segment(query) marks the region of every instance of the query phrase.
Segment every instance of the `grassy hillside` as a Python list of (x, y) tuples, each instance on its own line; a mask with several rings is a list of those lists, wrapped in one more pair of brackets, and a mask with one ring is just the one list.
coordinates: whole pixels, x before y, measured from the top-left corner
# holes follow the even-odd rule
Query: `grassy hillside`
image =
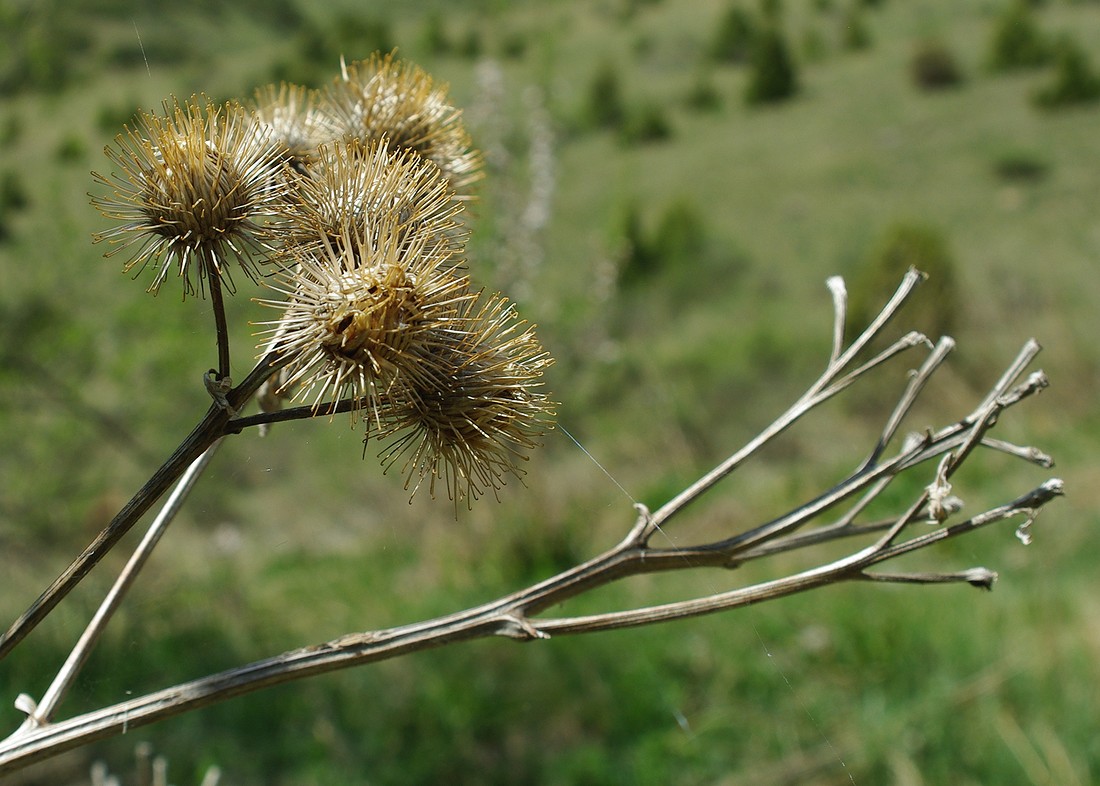
[[(798, 63), (799, 91), (788, 101), (750, 108), (742, 99), (750, 67), (708, 55), (731, 5), (762, 25), (758, 3), (702, 0), (604, 0), (594, 3), (361, 3), (0, 3), (0, 322), (5, 330), (0, 390), (0, 618), (14, 618), (106, 522), (207, 407), (201, 376), (215, 358), (209, 305), (166, 291), (155, 299), (89, 240), (105, 223), (88, 204), (89, 172), (110, 166), (100, 152), (138, 107), (156, 108), (167, 95), (249, 96), (255, 87), (283, 78), (316, 87), (348, 60), (393, 47), (449, 85), (488, 161), (468, 263), (475, 281), (513, 296), (558, 360), (550, 375), (562, 422), (616, 479), (614, 483), (560, 430), (532, 460), (528, 479), (457, 517), (446, 500), (407, 499), (399, 477), (384, 476), (344, 421), (280, 425), (264, 440), (247, 433), (224, 447), (61, 712), (65, 714), (346, 632), (409, 622), (492, 598), (595, 553), (619, 539), (633, 518), (627, 496), (657, 505), (755, 434), (811, 381), (828, 355), (831, 310), (824, 280), (834, 272), (849, 276), (854, 300), (889, 296), (868, 272), (893, 227), (916, 226), (942, 239), (959, 295), (950, 316), (958, 354), (911, 427), (964, 415), (1029, 336), (1040, 339), (1052, 388), (1007, 419), (1001, 436), (1053, 452), (1070, 494), (1041, 517), (1033, 546), (1023, 549), (1007, 527), (951, 543), (923, 564), (994, 567), (1002, 577), (991, 596), (956, 588), (841, 587), (721, 617), (529, 646), (487, 641), (327, 677), (244, 698), (81, 751), (12, 783), (78, 782), (95, 756), (122, 770), (140, 739), (169, 756), (173, 783), (193, 783), (214, 762), (232, 784), (413, 783), (1091, 783), (1100, 773), (1094, 718), (1100, 672), (1100, 609), (1096, 591), (1098, 322), (1097, 103), (1043, 111), (1032, 96), (1055, 79), (1056, 65), (1000, 73), (989, 69), (989, 47), (1008, 0), (785, 0), (776, 19)], [(906, 372), (899, 362), (887, 382), (825, 412), (693, 512), (692, 528), (714, 532), (766, 518), (822, 489), (860, 458)], [(16, 727), (15, 694), (40, 694), (124, 557), (113, 555), (0, 670), (0, 729)], [(745, 570), (633, 582), (577, 603), (587, 612), (735, 586), (766, 574)], [(1046, 41), (1068, 35), (1100, 69), (1100, 13), (1094, 4), (1049, 0), (1032, 14)], [(1045, 479), (1041, 472), (993, 455), (959, 479), (968, 504), (1009, 498)], [(267, 318), (244, 281), (231, 305), (236, 373), (246, 372), (255, 350), (248, 321)], [(920, 90), (910, 67), (931, 41), (947, 50), (962, 80), (944, 89)], [(592, 86), (610, 73), (626, 120), (601, 126), (594, 117)], [(854, 25), (867, 33), (862, 48), (845, 44)], [(662, 121), (665, 134), (647, 139), (645, 119)], [(644, 268), (637, 253), (651, 246), (662, 251)]]

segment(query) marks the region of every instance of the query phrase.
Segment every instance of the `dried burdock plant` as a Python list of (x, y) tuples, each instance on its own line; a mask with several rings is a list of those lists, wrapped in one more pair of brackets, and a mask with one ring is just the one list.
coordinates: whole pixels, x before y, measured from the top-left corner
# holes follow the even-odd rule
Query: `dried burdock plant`
[[(551, 358), (506, 297), (472, 290), (462, 264), (464, 235), (455, 231), (456, 189), (469, 182), (476, 158), (441, 92), (415, 68), (380, 57), (348, 69), (325, 96), (351, 142), (333, 141), (288, 153), (292, 136), (270, 110), (247, 118), (236, 105), (167, 104), (165, 116), (146, 115), (108, 153), (123, 173), (97, 179), (117, 192), (95, 203), (122, 225), (102, 235), (133, 249), (130, 267), (156, 261), (155, 290), (174, 268), (192, 291), (191, 275), (210, 288), (218, 333), (219, 373), (205, 380), (214, 402), (180, 446), (53, 584), (0, 636), (0, 659), (12, 652), (170, 487), (168, 499), (40, 701), (22, 693), (15, 701), (27, 718), (0, 746), (0, 776), (79, 745), (275, 684), (479, 637), (500, 636), (524, 640), (642, 625), (732, 609), (844, 581), (992, 584), (997, 574), (981, 566), (962, 571), (883, 572), (879, 564), (995, 523), (1016, 519), (1025, 538), (1039, 510), (1063, 491), (1060, 479), (1049, 479), (1022, 495), (963, 519), (951, 484), (957, 470), (981, 449), (1005, 452), (1047, 468), (1052, 461), (1038, 449), (1009, 444), (988, 434), (1008, 410), (1047, 386), (1043, 372), (1025, 373), (1040, 348), (1030, 341), (973, 410), (941, 426), (898, 439), (907, 414), (955, 345), (947, 336), (933, 344), (919, 333), (906, 333), (873, 355), (871, 349), (923, 276), (911, 270), (872, 323), (849, 343), (845, 340), (846, 294), (840, 278), (829, 279), (834, 305), (832, 344), (823, 372), (794, 404), (747, 444), (653, 512), (640, 505), (624, 512), (626, 534), (618, 544), (586, 562), (481, 606), (387, 630), (354, 632), (60, 721), (56, 712), (97, 639), (223, 439), (277, 422), (350, 413), (369, 440), (378, 440), (385, 469), (399, 467), (408, 490), (444, 488), (457, 507), (523, 476), (522, 464), (553, 421), (554, 407), (541, 383)], [(922, 352), (878, 438), (840, 483), (759, 522), (715, 521), (724, 530), (716, 540), (677, 546), (656, 545), (654, 535), (670, 529), (691, 505), (807, 414), (898, 357)], [(863, 539), (849, 554), (776, 579), (674, 603), (551, 619), (544, 612), (596, 588), (639, 574), (736, 566), (849, 538)], [(260, 299), (280, 312), (263, 330), (260, 360), (236, 385), (228, 377), (229, 340), (220, 293), (227, 260), (237, 260), (252, 276), (259, 263), (271, 263), (278, 274), (256, 278), (275, 294)], [(916, 474), (924, 490), (891, 515), (866, 521), (866, 510), (898, 476)], [(242, 412), (259, 391), (269, 405), (253, 416)], [(289, 90), (281, 100), (292, 115), (305, 99)], [(280, 410), (284, 398), (302, 403)]]

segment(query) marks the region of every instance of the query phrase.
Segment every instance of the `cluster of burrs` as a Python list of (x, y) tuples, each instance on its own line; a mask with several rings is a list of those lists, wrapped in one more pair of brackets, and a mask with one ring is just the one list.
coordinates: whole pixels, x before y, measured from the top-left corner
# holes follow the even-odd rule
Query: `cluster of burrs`
[(101, 213), (119, 223), (96, 237), (115, 245), (107, 255), (127, 251), (126, 272), (152, 270), (150, 289), (155, 294), (172, 274), (182, 281), (185, 295), (210, 291), (217, 310), (223, 288), (232, 294), (234, 268), (274, 293), (258, 301), (281, 312), (261, 327), (261, 356), (269, 359), (273, 374), (258, 395), (265, 412), (296, 401), (318, 415), (350, 410), (353, 424), (365, 425), (365, 439), (386, 441), (380, 455), (386, 469), (400, 463), (409, 491), (441, 483), (456, 503), (500, 488), (506, 475), (522, 476), (519, 466), (553, 420), (553, 405), (540, 387), (551, 358), (506, 298), (474, 289), (466, 272), (465, 248), (468, 232), (460, 216), (482, 161), (445, 89), (419, 68), (390, 56), (377, 56), (346, 66), (327, 88), (317, 91), (286, 84), (260, 89), (252, 102), (218, 104), (203, 96), (165, 102), (161, 113), (141, 112), (106, 151), (117, 171), (109, 176), (93, 174), (111, 193), (92, 198)]

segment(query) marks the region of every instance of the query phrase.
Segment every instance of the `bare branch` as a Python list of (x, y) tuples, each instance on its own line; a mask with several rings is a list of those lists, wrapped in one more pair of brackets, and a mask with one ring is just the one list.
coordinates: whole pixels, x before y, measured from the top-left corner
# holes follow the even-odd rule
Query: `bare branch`
[(767, 601), (845, 580), (911, 581), (918, 584), (956, 580), (987, 587), (993, 574), (980, 568), (955, 574), (866, 574), (867, 567), (1022, 513), (1033, 517), (1042, 506), (1062, 493), (1061, 481), (1051, 480), (1021, 498), (963, 522), (888, 548), (874, 547), (829, 564), (780, 579), (697, 599), (633, 610), (578, 617), (533, 620), (530, 608), (558, 602), (554, 598), (574, 595), (581, 572), (586, 587), (609, 583), (624, 574), (614, 552), (500, 601), (427, 622), (380, 631), (349, 635), (186, 683), (61, 722), (19, 732), (0, 745), (0, 776), (50, 755), (136, 727), (274, 685), (338, 669), (388, 659), (416, 651), (475, 638), (498, 636), (527, 640), (639, 626), (719, 612)]
[[(465, 640), (495, 636), (524, 641), (658, 623), (734, 609), (844, 581), (926, 584), (965, 583), (989, 589), (997, 575), (989, 570), (888, 572), (870, 571), (873, 566), (1003, 520), (1024, 517), (1017, 536), (1030, 540), (1029, 527), (1040, 509), (1063, 492), (1061, 480), (1052, 479), (1015, 500), (954, 524), (947, 523), (959, 510), (951, 495), (950, 478), (977, 448), (985, 446), (1043, 465), (1050, 459), (1038, 450), (1013, 446), (987, 436), (1004, 411), (1047, 386), (1041, 371), (1015, 383), (1039, 348), (1030, 341), (976, 409), (955, 424), (908, 439), (891, 457), (884, 456), (910, 409), (953, 346), (951, 339), (941, 339), (911, 376), (866, 460), (837, 485), (774, 519), (711, 542), (686, 547), (654, 548), (648, 543), (657, 530), (807, 412), (904, 350), (927, 342), (912, 332), (871, 360), (851, 370), (847, 368), (876, 333), (865, 331), (849, 349), (837, 349), (837, 321), (843, 310), (843, 293), (831, 282), (834, 299), (834, 345), (826, 370), (794, 405), (746, 445), (654, 513), (641, 504), (625, 537), (608, 552), (517, 592), (482, 605), (431, 620), (379, 631), (354, 633), (186, 683), (59, 722), (50, 722), (57, 701), (76, 667), (65, 666), (39, 708), (25, 695), (16, 701), (30, 719), (0, 746), (0, 775), (75, 746), (246, 693), (328, 671), (369, 663)], [(541, 618), (540, 614), (594, 588), (640, 574), (707, 567), (724, 568), (841, 539), (878, 535), (876, 540), (845, 557), (786, 576), (703, 597), (644, 607), (575, 617)], [(900, 514), (865, 523), (858, 519), (896, 476), (933, 460), (939, 461), (927, 488)], [(196, 434), (211, 440), (276, 417), (229, 418), (228, 410), (214, 406)], [(226, 396), (233, 407), (241, 404), (276, 367), (276, 356), (269, 356), (247, 380)], [(880, 331), (921, 277), (912, 270), (873, 325)], [(290, 417), (316, 416), (315, 408), (296, 408)], [(812, 526), (830, 511), (838, 511), (829, 523)], [(79, 644), (70, 660), (79, 661), (86, 649)], [(904, 539), (916, 523), (928, 528)], [(354, 407), (354, 400), (332, 405)]]
[(944, 336), (935, 347), (920, 368), (911, 374), (909, 383), (888, 419), (876, 445), (864, 466), (869, 467), (878, 460), (887, 446), (894, 438), (900, 425), (915, 403), (933, 373), (940, 367), (954, 347), (954, 340)]
[(918, 333), (910, 333), (838, 383), (834, 381), (843, 370), (890, 320), (923, 277), (921, 273), (911, 269), (905, 276), (899, 288), (875, 320), (848, 349), (829, 362), (821, 376), (793, 406), (780, 416), (754, 439), (663, 506), (653, 514), (654, 528), (660, 528), (669, 519), (731, 473), (762, 447), (783, 432), (812, 409), (843, 390), (856, 379), (900, 352), (922, 343), (925, 339)]
[(939, 573), (930, 572), (918, 573), (896, 573), (866, 572), (860, 575), (865, 580), (890, 583), (931, 584), (965, 582), (982, 589), (991, 590), (998, 577), (997, 573), (981, 567), (978, 567), (959, 572)]

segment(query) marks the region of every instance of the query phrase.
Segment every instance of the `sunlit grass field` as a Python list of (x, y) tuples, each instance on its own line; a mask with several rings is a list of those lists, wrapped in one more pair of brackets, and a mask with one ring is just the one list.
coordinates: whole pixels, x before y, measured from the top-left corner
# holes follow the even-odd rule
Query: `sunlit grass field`
[[(849, 2), (785, 0), (779, 20), (798, 61), (800, 90), (789, 102), (750, 109), (741, 99), (748, 70), (706, 56), (727, 3), (695, 0), (511, 3), (311, 3), (238, 4), (4, 3), (0, 5), (7, 56), (67, 64), (67, 76), (0, 97), (0, 177), (17, 184), (25, 204), (0, 212), (0, 316), (4, 329), (0, 393), (0, 614), (13, 620), (99, 530), (206, 410), (201, 378), (216, 353), (209, 305), (167, 289), (155, 299), (90, 241), (106, 223), (88, 203), (92, 171), (110, 166), (100, 152), (137, 107), (156, 109), (168, 94), (248, 98), (255, 87), (283, 78), (315, 86), (376, 47), (395, 48), (449, 85), (488, 161), (467, 265), (476, 283), (511, 294), (558, 362), (549, 375), (562, 424), (596, 459), (556, 429), (525, 478), (467, 511), (421, 493), (410, 504), (399, 475), (385, 475), (344, 419), (279, 425), (265, 439), (246, 433), (224, 446), (61, 710), (63, 716), (351, 631), (378, 629), (447, 613), (517, 589), (613, 545), (633, 522), (632, 501), (658, 505), (764, 427), (813, 380), (828, 356), (832, 312), (825, 278), (839, 272), (857, 284), (891, 226), (916, 223), (940, 233), (949, 249), (962, 303), (954, 317), (957, 354), (909, 426), (943, 425), (968, 413), (1029, 336), (1039, 339), (1052, 388), (1006, 416), (997, 436), (1053, 452), (1069, 495), (1043, 512), (1025, 549), (1007, 525), (952, 542), (911, 564), (998, 570), (996, 590), (846, 585), (734, 613), (657, 627), (522, 645), (499, 640), (463, 645), (278, 688), (139, 730), (29, 770), (10, 783), (79, 783), (96, 757), (124, 773), (140, 740), (168, 757), (173, 784), (195, 783), (215, 763), (230, 784), (558, 783), (1087, 784), (1100, 777), (1100, 597), (1096, 578), (1098, 321), (1100, 241), (1097, 104), (1041, 112), (1030, 97), (1053, 77), (1050, 67), (1002, 75), (986, 68), (991, 32), (1007, 1), (883, 0), (862, 4), (870, 45), (854, 51), (841, 46)], [(725, 484), (666, 537), (682, 542), (766, 520), (826, 488), (864, 457), (910, 366), (890, 365), (879, 382), (826, 409)], [(0, 669), (0, 729), (17, 727), (16, 694), (40, 695), (134, 542), (131, 536)], [(721, 590), (805, 565), (788, 557), (765, 568), (645, 578), (595, 593), (569, 606), (588, 613)], [(630, 283), (616, 284), (631, 210), (650, 235), (676, 205), (692, 214), (698, 236), (694, 253)], [(615, 70), (626, 107), (658, 106), (671, 128), (667, 139), (636, 144), (587, 122), (588, 87), (601, 67)], [(974, 458), (955, 486), (973, 512), (1037, 486), (1050, 474), (996, 454)], [(1048, 0), (1034, 14), (1047, 35), (1070, 34), (1100, 66), (1100, 10), (1095, 4)], [(914, 51), (931, 38), (951, 50), (964, 79), (952, 89), (919, 91), (909, 73)], [(251, 368), (261, 292), (242, 279), (231, 308), (236, 375)], [(522, 229), (532, 193), (546, 193), (546, 222)], [(693, 109), (686, 97), (701, 80), (712, 87), (718, 106)], [(1040, 174), (1006, 178), (1005, 160), (1032, 162)], [(552, 135), (550, 169), (533, 158), (542, 133)], [(428, 45), (437, 23), (452, 46)], [(918, 494), (932, 470), (903, 489)]]

